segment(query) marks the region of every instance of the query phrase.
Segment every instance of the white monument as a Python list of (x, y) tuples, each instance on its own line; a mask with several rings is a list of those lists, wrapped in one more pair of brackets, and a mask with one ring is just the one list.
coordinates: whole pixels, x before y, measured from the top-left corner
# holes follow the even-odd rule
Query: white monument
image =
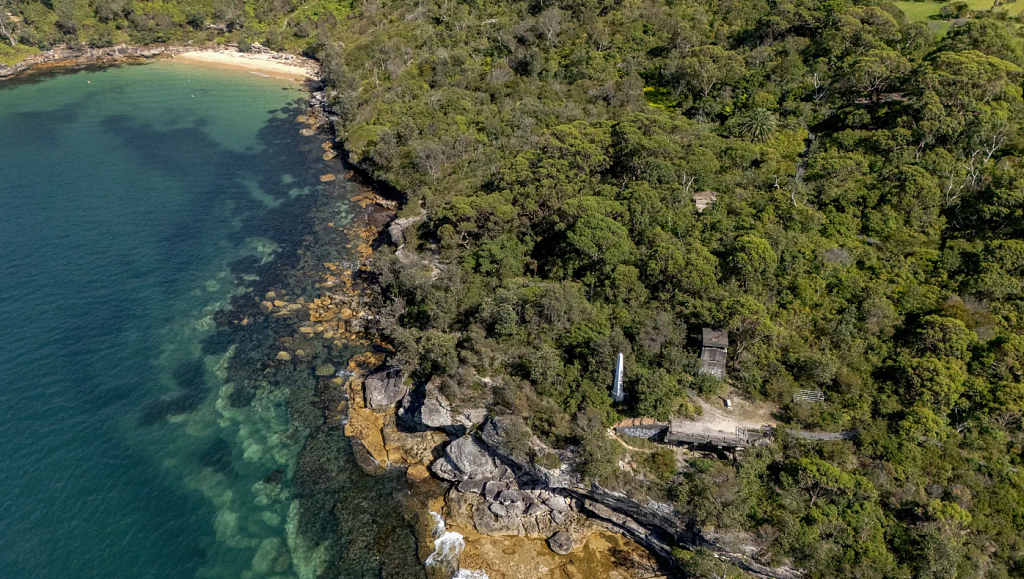
[(623, 383), (624, 360), (624, 355), (620, 352), (618, 355), (614, 382), (612, 390), (612, 397), (614, 402), (622, 402), (624, 399)]

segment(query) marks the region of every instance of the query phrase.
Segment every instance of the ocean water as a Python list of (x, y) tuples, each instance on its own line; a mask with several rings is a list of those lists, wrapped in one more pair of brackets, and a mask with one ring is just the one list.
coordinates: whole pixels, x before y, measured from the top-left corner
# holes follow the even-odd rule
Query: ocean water
[[(322, 429), (315, 418), (296, 422), (298, 400), (314, 399), (314, 380), (297, 368), (287, 381), (275, 374), (259, 379), (262, 363), (233, 359), (235, 335), (225, 330), (233, 308), (270, 283), (284, 284), (320, 214), (342, 223), (353, 215), (344, 195), (349, 182), (320, 183), (322, 138), (301, 136), (295, 119), (307, 94), (297, 85), (251, 74), (161, 63), (33, 77), (0, 85), (0, 579), (278, 578), (420, 576), (407, 523), (397, 516), (393, 496), (404, 491), (399, 477), (370, 478), (357, 470), (344, 437)], [(309, 449), (311, 432), (316, 432), (316, 448), (329, 448), (330, 484), (296, 483), (297, 458)], [(273, 342), (279, 329), (269, 324), (247, 328), (247, 340)], [(254, 393), (232, 401), (231, 395), (246, 372)]]

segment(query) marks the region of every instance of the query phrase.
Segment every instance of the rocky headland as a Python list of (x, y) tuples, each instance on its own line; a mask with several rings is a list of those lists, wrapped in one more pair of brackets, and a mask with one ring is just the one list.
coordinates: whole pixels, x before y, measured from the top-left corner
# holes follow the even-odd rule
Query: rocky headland
[[(522, 429), (516, 417), (490, 417), (486, 402), (476, 406), (455, 405), (444, 396), (437, 380), (415, 385), (401, 369), (384, 364), (391, 349), (372, 336), (374, 316), (368, 301), (362, 300), (357, 318), (366, 320), (362, 341), (374, 345), (374, 351), (353, 358), (344, 372), (344, 400), (333, 420), (345, 421), (345, 434), (351, 439), (362, 469), (377, 474), (392, 468), (404, 468), (412, 485), (427, 484), (439, 495), (418, 504), (420, 552), (431, 577), (461, 578), (564, 577), (622, 578), (661, 577), (672, 572), (674, 546), (701, 547), (755, 576), (777, 579), (796, 579), (800, 574), (789, 569), (763, 566), (750, 557), (749, 538), (704, 531), (679, 518), (672, 505), (637, 499), (580, 481), (573, 451), (550, 448), (532, 436), (526, 453), (509, 443)], [(405, 247), (405, 230), (427, 216), (424, 211), (396, 220), (394, 202), (368, 196), (366, 202), (375, 203), (390, 217), (386, 225), (354, 232), (365, 251), (365, 269), (374, 245), (390, 245), (401, 262), (414, 262), (432, 278), (441, 266)], [(310, 110), (302, 120), (333, 135), (335, 118), (324, 92), (312, 95)], [(335, 139), (328, 150), (346, 157), (341, 141)], [(541, 464), (534, 457), (558, 457)], [(435, 481), (448, 483), (439, 489)]]
[(69, 67), (93, 65), (106, 65), (135, 60), (151, 59), (166, 54), (171, 54), (195, 49), (185, 47), (163, 46), (152, 46), (138, 47), (119, 45), (114, 47), (94, 49), (72, 49), (64, 47), (58, 47), (51, 50), (32, 55), (11, 66), (0, 64), (0, 79), (10, 78), (30, 70), (35, 70), (59, 67)]

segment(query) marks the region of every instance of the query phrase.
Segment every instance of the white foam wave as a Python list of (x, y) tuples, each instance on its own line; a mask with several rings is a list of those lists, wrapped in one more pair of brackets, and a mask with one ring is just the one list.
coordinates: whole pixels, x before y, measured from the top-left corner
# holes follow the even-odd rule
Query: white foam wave
[(461, 534), (454, 532), (448, 532), (442, 516), (438, 513), (430, 511), (435, 521), (435, 526), (432, 533), (435, 547), (434, 552), (429, 555), (425, 564), (429, 566), (443, 564), (446, 562), (457, 561), (465, 546), (465, 541)]
[(433, 511), (428, 511), (435, 520), (435, 527), (432, 533), (432, 537), (436, 538), (443, 534), (446, 530), (446, 526), (442, 516), (438, 513)]
[(427, 566), (440, 564), (446, 560), (457, 560), (461, 554), (465, 546), (464, 538), (461, 534), (454, 532), (445, 532), (434, 540), (435, 548), (434, 552), (429, 555), (426, 561)]
[[(437, 565), (453, 559), (457, 561), (465, 547), (464, 537), (460, 533), (447, 531), (442, 515), (433, 511), (429, 511), (435, 521), (435, 526), (432, 532), (434, 539), (435, 551), (426, 559), (426, 565)], [(480, 570), (460, 569), (453, 579), (489, 579), (487, 572)]]

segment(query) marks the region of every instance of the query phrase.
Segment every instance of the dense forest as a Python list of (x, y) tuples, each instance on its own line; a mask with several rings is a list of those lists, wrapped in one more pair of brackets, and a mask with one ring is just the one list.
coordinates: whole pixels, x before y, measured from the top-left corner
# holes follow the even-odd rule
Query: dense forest
[[(0, 32), (9, 42), (1, 56), (53, 46), (196, 41), (254, 43), (319, 57), (351, 160), (407, 196), (403, 216), (427, 216), (405, 234), (412, 258), (379, 251), (374, 268), (380, 296), (379, 329), (419, 382), (438, 376), (450, 401), (523, 416), (532, 432), (552, 446), (578, 448), (585, 478), (674, 500), (680, 512), (702, 527), (751, 533), (760, 561), (803, 568), (809, 577), (1024, 578), (1024, 173), (1023, 24), (1001, 12), (977, 13), (939, 34), (882, 0), (353, 0), (92, 0), (0, 0)], [(709, 397), (725, 386), (696, 372), (700, 330), (707, 325), (730, 330), (729, 384), (747, 396), (776, 405), (781, 423), (816, 430), (857, 429), (857, 440), (813, 445), (784, 436), (731, 462), (699, 457), (680, 471), (659, 452), (652, 453), (645, 480), (624, 480), (615, 462), (623, 451), (601, 429), (625, 415), (664, 418), (694, 413), (691, 391)], [(609, 391), (616, 353), (625, 352), (627, 402), (613, 405)], [(722, 571), (701, 553), (679, 552), (690, 575), (716, 577)], [(825, 403), (792, 402), (797, 389), (821, 389)], [(715, 203), (698, 213), (693, 197), (713, 194)]]

